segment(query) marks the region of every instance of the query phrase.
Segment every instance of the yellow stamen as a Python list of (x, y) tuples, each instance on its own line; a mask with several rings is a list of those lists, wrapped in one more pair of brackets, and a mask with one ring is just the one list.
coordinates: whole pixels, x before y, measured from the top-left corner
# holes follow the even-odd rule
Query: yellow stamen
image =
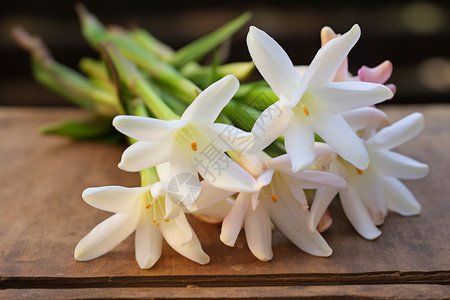
[(274, 203), (277, 203), (278, 201), (278, 200), (275, 195), (272, 195), (271, 198)]
[(309, 111), (307, 107), (305, 106), (304, 105), (302, 109), (304, 113), (306, 116), (309, 116)]
[(356, 171), (360, 176), (363, 172), (363, 171), (357, 168), (356, 167)]
[(169, 222), (171, 220), (165, 219), (164, 220), (165, 222)]
[(146, 207), (146, 209), (149, 209), (151, 205), (152, 204), (147, 204)]
[(191, 148), (193, 151), (197, 151), (197, 143), (196, 142), (192, 142), (191, 144)]

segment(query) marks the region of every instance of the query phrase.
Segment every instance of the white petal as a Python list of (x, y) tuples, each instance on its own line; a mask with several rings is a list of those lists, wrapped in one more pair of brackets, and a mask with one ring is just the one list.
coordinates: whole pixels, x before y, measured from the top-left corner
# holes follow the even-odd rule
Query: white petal
[(180, 174), (190, 174), (195, 175), (197, 174), (197, 170), (193, 156), (193, 151), (186, 150), (180, 142), (175, 142), (171, 150), (170, 157), (170, 173), (171, 179), (176, 176)]
[(162, 141), (167, 139), (174, 133), (176, 129), (182, 128), (187, 125), (187, 121), (178, 120), (174, 120), (168, 121), (157, 119), (145, 117), (135, 116), (116, 116), (113, 121), (113, 125), (117, 130), (126, 135), (132, 138), (137, 140), (154, 141)]
[(309, 219), (309, 211), (303, 209), (301, 205), (292, 197), (288, 188), (278, 183), (275, 186), (275, 192), (278, 202), (276, 203), (270, 201), (270, 215), (273, 222), (283, 233), (286, 237), (298, 247), (309, 254), (317, 256), (331, 256), (332, 250), (323, 238), (318, 232), (311, 233), (308, 228), (307, 223)]
[(216, 187), (205, 180), (201, 181), (201, 192), (199, 197), (194, 204), (198, 210), (203, 210), (218, 203), (222, 201), (228, 197), (234, 194), (235, 192), (223, 189)]
[(369, 161), (368, 154), (364, 145), (359, 137), (354, 132), (341, 116), (328, 113), (323, 111), (319, 115), (312, 112), (310, 114), (315, 132), (322, 138), (343, 158), (351, 163), (358, 168), (362, 170), (367, 168)]
[(115, 213), (124, 213), (130, 211), (134, 208), (136, 204), (139, 200), (142, 194), (149, 190), (150, 187), (144, 188), (129, 188), (118, 186), (103, 186), (105, 187), (88, 188), (83, 191), (82, 198), (90, 205), (96, 208), (107, 211)]
[(259, 191), (252, 193), (250, 197), (251, 205), (252, 210), (256, 210), (259, 205), (260, 201), (259, 202), (260, 191)]
[(208, 215), (209, 216), (222, 219), (219, 221), (222, 222), (222, 221), (227, 214), (231, 211), (231, 209), (235, 202), (235, 200), (229, 197), (227, 197), (227, 198), (215, 204), (205, 208), (197, 211), (196, 214)]
[(309, 205), (308, 204), (305, 194), (299, 182), (295, 177), (289, 176), (280, 172), (277, 172), (277, 174), (282, 181), (288, 186), (291, 193), (294, 198), (301, 204), (304, 209), (307, 209)]
[(236, 150), (242, 152), (246, 151), (252, 147), (255, 139), (255, 137), (252, 133), (244, 131), (236, 127), (229, 125), (216, 123), (209, 126), (199, 126), (204, 134), (216, 145), (220, 148), (225, 151), (232, 150)]
[(291, 159), (292, 167), (292, 171), (295, 172), (306, 169), (313, 163), (315, 158), (314, 145), (314, 133), (313, 129), (310, 124), (305, 118), (297, 113), (291, 119), (288, 127), (285, 133), (285, 147), (287, 153)]
[(319, 188), (316, 192), (310, 211), (310, 218), (308, 223), (308, 227), (311, 232), (315, 232), (318, 225), (321, 219), (332, 200), (334, 199), (338, 192), (338, 190), (334, 188), (326, 187), (322, 187), (324, 188)]
[(175, 174), (169, 182), (167, 188), (166, 198), (171, 201), (176, 205), (190, 209), (195, 209), (193, 207), (199, 196), (201, 191), (201, 187), (199, 179), (194, 167), (189, 166), (190, 160), (186, 159), (188, 163), (187, 166), (183, 164), (183, 156), (185, 153), (180, 152), (177, 158), (180, 162), (177, 164), (172, 164), (175, 161), (171, 161), (171, 167), (175, 169), (171, 174)]
[(419, 162), (413, 159), (398, 153), (390, 151), (384, 150), (379, 150), (377, 151), (370, 151), (369, 153), (374, 166), (382, 175), (400, 178), (403, 179), (417, 179), (425, 177), (428, 173), (429, 170), (428, 165)]
[(419, 214), (421, 210), (421, 206), (416, 199), (410, 190), (401, 182), (395, 178), (384, 177), (382, 178), (385, 191), (388, 209), (397, 213), (403, 216), (411, 216)]
[(314, 149), (316, 157), (317, 158), (335, 153), (335, 152), (328, 144), (320, 142), (315, 142), (314, 145)]
[[(178, 230), (174, 232), (178, 233), (176, 234), (171, 234), (171, 239), (178, 244), (184, 245), (185, 244), (192, 240), (194, 234), (195, 234), (190, 225), (186, 217), (184, 212), (180, 212), (180, 214), (173, 220), (175, 223)], [(173, 223), (173, 221), (171, 225), (175, 225)]]
[(200, 93), (198, 97), (194, 100), (184, 112), (180, 119), (194, 123), (203, 123), (210, 124), (215, 121), (222, 110), (228, 103), (237, 91), (239, 88), (239, 81), (234, 75), (228, 75), (223, 78), (210, 85), (210, 86)]
[(358, 192), (360, 198), (365, 204), (371, 217), (374, 224), (376, 225), (380, 225), (384, 223), (384, 220), (387, 214), (387, 206), (383, 188), (381, 181), (380, 175), (370, 166), (369, 168), (363, 171), (361, 175), (355, 171), (351, 176), (349, 180), (354, 184), (355, 188)]
[(362, 201), (359, 197), (357, 191), (350, 185), (348, 191), (343, 191), (339, 192), (342, 205), (345, 213), (348, 219), (355, 229), (360, 235), (366, 239), (371, 240), (376, 238), (382, 233), (374, 224), (367, 210)]
[(247, 151), (254, 154), (263, 150), (280, 136), (283, 135), (287, 128), (291, 117), (293, 113), (291, 109), (282, 107), (280, 100), (271, 105), (263, 111), (256, 121), (252, 129), (252, 133), (253, 133), (255, 137), (255, 141), (252, 147)]
[(147, 269), (152, 267), (159, 259), (161, 255), (162, 251), (162, 236), (159, 228), (154, 224), (146, 211), (142, 211), (141, 216), (136, 228), (135, 239), (135, 251), (136, 259), (141, 269)]
[(135, 229), (139, 218), (137, 213), (128, 213), (126, 214), (116, 214), (103, 221), (91, 230), (76, 246), (74, 254), (75, 259), (82, 261), (92, 260), (103, 255), (111, 250), (128, 237)]
[(288, 154), (284, 154), (276, 157), (267, 161), (266, 166), (267, 164), (267, 168), (269, 168), (273, 170), (278, 169), (290, 169), (291, 167), (291, 160)]
[(354, 25), (348, 32), (340, 37), (334, 38), (321, 48), (320, 48), (305, 74), (302, 78), (302, 84), (315, 86), (330, 82), (332, 81), (339, 67), (351, 49), (356, 43), (359, 38), (361, 33), (358, 25)]
[(351, 126), (354, 131), (357, 131), (369, 127), (375, 128), (379, 127), (383, 127), (389, 125), (389, 119), (387, 115), (382, 111), (373, 107), (365, 107), (341, 113), (341, 115), (347, 123)]
[(347, 81), (343, 82), (331, 82), (317, 87), (308, 89), (309, 93), (315, 98), (336, 113), (339, 113), (376, 104), (384, 100), (392, 98), (393, 95), (391, 90), (383, 85), (365, 82), (353, 81)]
[(151, 187), (150, 192), (151, 190), (151, 196), (154, 198), (164, 197), (166, 193), (167, 189), (167, 182), (163, 181), (161, 181), (154, 183)]
[(424, 126), (424, 116), (420, 113), (414, 113), (396, 122), (390, 126), (384, 128), (377, 133), (369, 139), (366, 143), (369, 144), (375, 144), (385, 149), (391, 149), (408, 141), (419, 134), (422, 130)]
[(223, 153), (218, 154), (213, 160), (203, 156), (201, 154), (196, 157), (196, 166), (199, 172), (206, 181), (215, 186), (222, 189), (235, 192), (253, 192), (257, 190), (256, 181), (253, 176)]
[(289, 97), (299, 86), (301, 77), (297, 73), (289, 57), (279, 44), (272, 38), (264, 32), (253, 26), (251, 26), (247, 37), (247, 43), (250, 54), (258, 70), (271, 87), (278, 97), (284, 96)]
[(174, 218), (178, 217), (182, 209), (180, 206), (176, 205), (176, 203), (180, 200), (173, 200), (169, 194), (168, 192), (165, 196), (165, 202), (164, 200), (165, 206), (165, 214), (164, 219), (169, 220), (176, 219)]
[(118, 165), (120, 169), (127, 171), (134, 172), (140, 171), (153, 166), (166, 162), (170, 160), (171, 147), (172, 145), (169, 141), (155, 142), (139, 141), (129, 146), (123, 153), (122, 156), (121, 161)]
[[(338, 192), (337, 188), (328, 187), (324, 187), (317, 190), (310, 210), (311, 214), (309, 219), (308, 226), (311, 232), (315, 231), (321, 219), (332, 200), (334, 199)], [(339, 176), (344, 179), (344, 180), (348, 178), (345, 167), (338, 161), (336, 160), (330, 164), (329, 171), (331, 174), (335, 174)]]
[(189, 242), (192, 238), (194, 233), (187, 220), (184, 212), (180, 212), (180, 214), (174, 219), (166, 221), (159, 222), (159, 227), (166, 241), (170, 244), (176, 244), (183, 245)]
[(240, 232), (242, 228), (244, 222), (244, 218), (248, 209), (249, 209), (250, 195), (245, 193), (240, 193), (236, 199), (236, 201), (228, 215), (227, 215), (223, 221), (222, 226), (220, 237), (221, 241), (228, 246), (233, 247)]
[(274, 174), (274, 170), (271, 170), (269, 169), (265, 171), (259, 176), (258, 175), (257, 182), (258, 190), (265, 186), (269, 185), (271, 183), (273, 174)]
[(187, 223), (184, 213), (180, 213), (178, 217), (175, 222), (172, 220), (168, 222), (162, 222), (159, 227), (165, 239), (170, 246), (176, 251), (187, 258), (196, 262), (200, 264), (205, 264), (209, 263), (210, 259), (209, 257), (203, 250), (197, 236), (193, 231), (188, 223), (188, 232), (186, 227), (180, 228), (180, 223)]
[(250, 250), (258, 259), (262, 261), (266, 261), (271, 260), (273, 256), (272, 245), (272, 234), (271, 223), (268, 209), (267, 204), (261, 203), (255, 210), (251, 209), (247, 210), (244, 225), (247, 242)]
[(171, 175), (170, 162), (165, 162), (167, 163), (160, 164), (156, 166), (156, 171), (157, 169), (158, 176), (162, 182), (166, 182), (167, 183), (172, 177)]
[(291, 172), (288, 175), (296, 178), (299, 185), (306, 189), (315, 189), (320, 187), (327, 186), (333, 187), (339, 189), (346, 189), (347, 187), (346, 181), (341, 177), (337, 175), (331, 173), (319, 171), (304, 170), (300, 172), (295, 173)]

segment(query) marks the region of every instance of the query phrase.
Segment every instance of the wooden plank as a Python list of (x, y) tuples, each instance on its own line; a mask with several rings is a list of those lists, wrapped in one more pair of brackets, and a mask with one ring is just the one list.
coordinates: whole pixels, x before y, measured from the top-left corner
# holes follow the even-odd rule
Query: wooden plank
[(20, 289), (0, 290), (0, 298), (5, 299), (83, 299), (87, 298), (92, 299), (96, 298), (123, 299), (150, 299), (155, 298), (162, 299), (166, 298), (189, 299), (199, 299), (206, 298), (210, 299), (237, 298), (269, 298), (322, 299), (331, 295), (336, 298), (355, 299), (442, 299), (447, 298), (450, 294), (450, 287), (439, 285), (415, 285), (407, 284), (405, 285), (358, 285), (336, 286), (299, 286), (277, 287), (261, 287), (256, 289), (251, 287), (245, 287), (223, 288), (219, 287), (213, 288), (202, 288), (194, 286), (190, 286), (183, 288), (122, 288), (106, 289), (102, 288), (96, 289), (91, 288), (77, 289)]
[(150, 270), (139, 270), (134, 258), (134, 236), (129, 238), (111, 252), (100, 258), (89, 262), (78, 262), (73, 259), (73, 250), (78, 241), (92, 228), (110, 214), (92, 208), (82, 201), (81, 193), (84, 188), (92, 186), (113, 185), (136, 186), (139, 182), (136, 174), (120, 171), (116, 166), (124, 147), (86, 142), (74, 142), (63, 138), (36, 134), (36, 125), (68, 117), (84, 116), (83, 112), (73, 109), (33, 109), (1, 108), (0, 113), (0, 174), (1, 190), (0, 231), (1, 243), (0, 264), (1, 286), (11, 288), (36, 287), (36, 282), (54, 288), (58, 278), (72, 288), (89, 282), (84, 279), (90, 278), (92, 283), (106, 281), (112, 283), (122, 278), (142, 283), (159, 282), (159, 286), (184, 286), (200, 282), (208, 286), (229, 286), (243, 281), (248, 287), (261, 279), (265, 285), (316, 285), (357, 283), (362, 284), (376, 283), (385, 284), (391, 281), (398, 283), (449, 283), (450, 228), (448, 220), (450, 186), (448, 182), (448, 146), (448, 135), (450, 106), (441, 105), (431, 106), (389, 106), (384, 109), (396, 120), (414, 111), (422, 111), (426, 117), (426, 127), (421, 135), (401, 148), (400, 151), (430, 165), (431, 171), (426, 179), (406, 182), (424, 208), (422, 214), (408, 219), (391, 213), (382, 227), (383, 235), (375, 241), (367, 241), (358, 236), (345, 218), (339, 203), (333, 203), (331, 210), (335, 223), (324, 235), (334, 252), (330, 258), (319, 258), (308, 255), (295, 247), (276, 229), (273, 237), (274, 259), (269, 262), (259, 262), (248, 249), (242, 232), (235, 247), (230, 249), (219, 241), (220, 227), (202, 223), (190, 217), (191, 223), (198, 235), (204, 249), (211, 256), (211, 264), (201, 266), (179, 255), (165, 244), (160, 261)]

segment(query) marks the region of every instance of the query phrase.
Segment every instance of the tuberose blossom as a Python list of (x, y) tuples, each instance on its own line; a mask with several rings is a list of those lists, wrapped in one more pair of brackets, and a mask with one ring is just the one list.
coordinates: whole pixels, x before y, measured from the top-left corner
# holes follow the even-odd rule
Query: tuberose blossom
[(373, 108), (367, 108), (363, 111), (355, 111), (344, 116), (359, 131), (369, 155), (370, 163), (367, 169), (363, 171), (355, 167), (337, 155), (330, 160), (329, 171), (343, 177), (348, 182), (348, 189), (344, 191), (329, 187), (319, 188), (311, 208), (311, 217), (309, 225), (310, 230), (314, 232), (318, 222), (335, 195), (339, 193), (344, 212), (358, 233), (366, 239), (374, 239), (382, 233), (376, 226), (382, 224), (389, 210), (393, 211), (405, 216), (417, 215), (422, 208), (411, 192), (399, 179), (416, 179), (424, 177), (428, 172), (428, 166), (413, 159), (390, 150), (410, 140), (422, 131), (424, 124), (423, 114), (414, 113), (376, 132), (373, 125), (362, 129), (364, 122), (371, 118), (368, 113), (369, 109), (373, 110), (373, 120), (382, 120), (382, 113)]
[[(339, 189), (346, 188), (346, 183), (342, 178), (330, 173), (306, 170), (298, 173), (293, 173), (288, 155), (283, 155), (271, 160), (265, 158), (261, 160), (263, 167), (257, 175), (258, 190), (253, 193), (240, 192), (231, 210), (223, 221), (220, 238), (222, 242), (229, 246), (233, 246), (243, 226), (250, 251), (259, 259), (265, 261), (272, 259), (273, 255), (272, 248), (272, 233), (271, 222), (273, 222), (286, 237), (298, 247), (309, 254), (317, 256), (329, 256), (333, 252), (326, 242), (318, 232), (310, 233), (307, 226), (310, 214), (303, 188), (312, 189), (324, 186), (332, 186)], [(209, 202), (213, 203), (231, 194), (231, 192), (212, 187), (204, 187), (199, 198), (198, 205)]]
[(215, 186), (236, 191), (254, 191), (256, 183), (253, 177), (227, 156), (224, 152), (233, 149), (239, 149), (249, 146), (253, 141), (253, 135), (230, 125), (213, 123), (223, 108), (230, 100), (239, 88), (239, 83), (235, 76), (228, 75), (210, 86), (199, 95), (185, 111), (179, 120), (161, 120), (152, 118), (133, 116), (117, 116), (112, 123), (120, 132), (138, 141), (124, 151), (119, 167), (124, 170), (131, 171), (138, 171), (170, 161), (171, 173), (174, 175), (186, 173), (196, 175), (198, 171), (204, 179)]
[(265, 148), (280, 135), (285, 135), (285, 146), (292, 162), (292, 168), (294, 172), (304, 169), (311, 165), (315, 158), (314, 149), (314, 132), (322, 138), (342, 157), (360, 169), (365, 169), (369, 162), (367, 152), (360, 139), (340, 115), (343, 112), (375, 104), (392, 97), (392, 92), (383, 85), (374, 83), (354, 81), (332, 82), (339, 67), (360, 36), (360, 30), (358, 25), (354, 25), (350, 31), (345, 34), (330, 41), (320, 49), (302, 77), (298, 74), (289, 57), (279, 44), (264, 32), (252, 26), (249, 31), (247, 38), (248, 48), (255, 64), (258, 69), (280, 100), (267, 108), (259, 117), (252, 130), (257, 139), (251, 151), (255, 153)]
[(76, 246), (74, 255), (77, 260), (82, 261), (91, 260), (101, 256), (110, 251), (135, 231), (135, 250), (136, 260), (142, 269), (151, 268), (160, 258), (162, 250), (163, 237), (172, 248), (182, 255), (200, 264), (208, 264), (209, 256), (204, 252), (196, 235), (189, 224), (184, 213), (181, 208), (174, 205), (169, 196), (164, 191), (165, 184), (158, 182), (151, 186), (129, 188), (118, 186), (108, 186), (85, 189), (82, 196), (85, 201), (92, 206), (115, 214), (99, 224), (86, 235)]

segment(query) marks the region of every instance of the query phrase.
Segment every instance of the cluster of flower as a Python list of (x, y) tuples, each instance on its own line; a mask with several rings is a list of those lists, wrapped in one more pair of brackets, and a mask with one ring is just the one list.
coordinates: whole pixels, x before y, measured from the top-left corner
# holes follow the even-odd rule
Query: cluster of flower
[[(135, 116), (116, 116), (113, 124), (119, 131), (139, 141), (124, 151), (119, 168), (136, 172), (156, 165), (161, 181), (152, 185), (136, 188), (113, 187), (90, 188), (83, 193), (83, 199), (93, 206), (116, 214), (99, 225), (78, 244), (74, 256), (79, 260), (93, 259), (110, 250), (136, 230), (136, 258), (141, 268), (150, 268), (161, 256), (162, 236), (179, 253), (201, 264), (209, 262), (181, 207), (192, 213), (208, 213), (208, 207), (217, 206), (209, 212), (227, 208), (231, 195), (238, 193), (229, 210), (218, 214), (225, 214), (220, 238), (226, 245), (233, 246), (243, 225), (249, 248), (258, 259), (266, 261), (273, 257), (271, 242), (271, 221), (301, 250), (316, 256), (330, 256), (332, 250), (316, 229), (329, 204), (338, 192), (347, 217), (359, 233), (367, 239), (374, 239), (382, 233), (376, 226), (382, 224), (389, 209), (404, 215), (419, 214), (420, 206), (411, 193), (398, 179), (421, 178), (427, 174), (428, 166), (390, 150), (414, 137), (422, 130), (424, 121), (420, 113), (413, 114), (391, 125), (383, 112), (370, 106), (392, 97), (395, 87), (382, 85), (389, 78), (392, 67), (388, 61), (373, 69), (362, 67), (356, 77), (351, 77), (346, 67), (345, 58), (360, 36), (360, 28), (356, 25), (348, 32), (338, 38), (328, 26), (322, 30), (323, 45), (308, 68), (295, 68), (284, 50), (268, 35), (255, 27), (251, 27), (247, 37), (248, 47), (255, 65), (280, 99), (264, 110), (249, 133), (229, 125), (214, 123), (220, 112), (238, 90), (240, 82), (230, 74), (206, 88), (185, 111), (179, 120), (164, 120)], [(273, 158), (261, 151), (283, 134), (285, 138), (286, 154)], [(317, 189), (310, 211), (303, 189)], [(170, 190), (169, 182), (174, 179), (186, 179), (178, 184), (179, 190)], [(230, 150), (237, 151), (235, 162), (224, 153)], [(318, 134), (326, 143), (314, 143), (314, 133)], [(197, 172), (204, 178), (196, 185)]]
[[(421, 178), (427, 174), (429, 166), (390, 150), (414, 137), (423, 129), (424, 119), (420, 113), (414, 113), (391, 125), (387, 115), (373, 106), (394, 96), (395, 85), (383, 85), (390, 77), (392, 66), (389, 60), (374, 68), (361, 67), (356, 77), (348, 72), (347, 55), (360, 37), (360, 27), (355, 25), (341, 37), (328, 27), (323, 28), (321, 34), (322, 46), (309, 66), (295, 67), (286, 53), (276, 41), (258, 28), (251, 26), (247, 36), (248, 49), (255, 65), (276, 96), (262, 111), (249, 132), (230, 124), (214, 123), (241, 87), (239, 81), (234, 75), (227, 75), (205, 88), (179, 117), (162, 101), (150, 100), (145, 102), (155, 118), (136, 110), (114, 117), (113, 126), (133, 142), (124, 152), (119, 167), (125, 171), (141, 172), (142, 186), (133, 188), (110, 186), (85, 189), (82, 196), (89, 205), (115, 214), (98, 225), (79, 242), (75, 250), (75, 258), (82, 261), (94, 259), (108, 252), (135, 231), (135, 246), (136, 260), (141, 268), (151, 268), (161, 256), (163, 237), (171, 247), (184, 256), (201, 264), (209, 263), (209, 256), (204, 252), (196, 235), (189, 224), (185, 214), (206, 215), (222, 223), (220, 240), (232, 247), (243, 227), (249, 248), (258, 259), (265, 261), (272, 259), (272, 223), (299, 249), (316, 256), (329, 256), (333, 252), (321, 234), (333, 222), (326, 209), (338, 192), (346, 216), (359, 234), (367, 239), (376, 239), (381, 233), (377, 226), (383, 223), (389, 210), (406, 216), (418, 214), (421, 208), (411, 192), (398, 180)], [(130, 90), (143, 98), (150, 93), (134, 65), (106, 43), (105, 56), (115, 63), (119, 78), (130, 83)], [(271, 156), (263, 151), (275, 143), (283, 151)], [(315, 191), (312, 201), (307, 199), (304, 189)], [(237, 110), (236, 119), (246, 112)]]

